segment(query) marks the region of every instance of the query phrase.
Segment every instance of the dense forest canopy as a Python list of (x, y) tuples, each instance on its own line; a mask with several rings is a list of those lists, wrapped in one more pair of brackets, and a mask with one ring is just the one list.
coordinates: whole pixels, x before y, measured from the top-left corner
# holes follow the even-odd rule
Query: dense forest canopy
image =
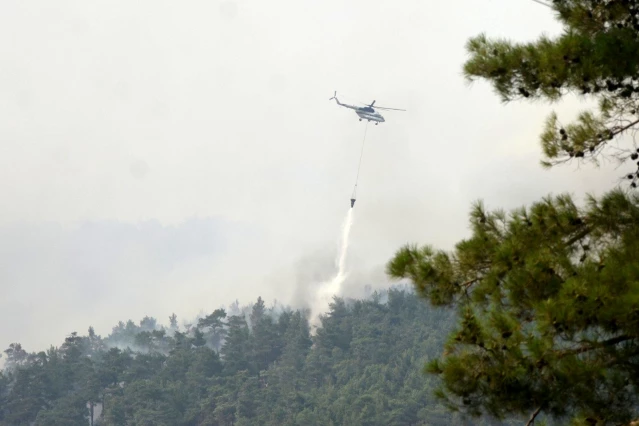
[(171, 425), (381, 425), (503, 424), (489, 419), (471, 422), (451, 413), (432, 396), (437, 379), (423, 375), (423, 364), (439, 355), (453, 323), (450, 312), (428, 306), (407, 288), (397, 287), (362, 300), (335, 299), (313, 336), (305, 311), (266, 307), (262, 299), (244, 308), (217, 309), (186, 327), (180, 326), (175, 315), (168, 317), (168, 326), (160, 325), (155, 318), (144, 317), (139, 323), (121, 321), (106, 338), (99, 337), (91, 327), (86, 335), (71, 333), (60, 346), (30, 353), (16, 342), (5, 351), (6, 368), (0, 376), (0, 425)]

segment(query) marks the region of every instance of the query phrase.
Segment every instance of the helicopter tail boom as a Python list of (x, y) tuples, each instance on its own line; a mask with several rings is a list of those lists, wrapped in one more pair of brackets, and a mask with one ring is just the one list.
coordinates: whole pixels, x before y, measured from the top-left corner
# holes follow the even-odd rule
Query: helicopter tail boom
[(359, 108), (355, 106), (341, 103), (338, 99), (335, 90), (334, 95), (334, 96), (329, 99), (329, 101), (335, 99), (336, 103), (340, 106), (348, 108), (355, 110), (358, 110)]

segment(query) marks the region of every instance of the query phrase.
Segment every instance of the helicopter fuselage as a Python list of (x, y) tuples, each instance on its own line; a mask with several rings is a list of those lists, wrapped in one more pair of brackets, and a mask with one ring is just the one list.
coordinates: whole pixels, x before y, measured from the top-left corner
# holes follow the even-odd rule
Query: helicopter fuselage
[[(360, 117), (360, 120), (364, 120), (373, 121), (377, 123), (381, 122), (385, 122), (385, 120), (383, 116), (370, 108), (360, 108), (356, 110), (357, 115)], [(371, 110), (373, 111), (368, 111)]]

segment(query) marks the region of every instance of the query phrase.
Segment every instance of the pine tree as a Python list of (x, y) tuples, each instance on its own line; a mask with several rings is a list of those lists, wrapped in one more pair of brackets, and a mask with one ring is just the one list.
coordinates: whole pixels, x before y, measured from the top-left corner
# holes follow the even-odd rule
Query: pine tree
[(268, 314), (263, 299), (259, 296), (257, 301), (253, 306), (250, 316), (250, 320), (252, 329), (251, 338), (251, 363), (254, 370), (258, 375), (280, 356), (283, 345), (281, 338), (278, 334), (277, 326), (273, 321), (272, 317)]
[[(578, 207), (569, 195), (548, 197), (526, 209), (488, 212), (480, 201), (473, 207), (470, 217), (472, 236), (458, 243), (451, 252), (406, 244), (386, 266), (389, 276), (410, 279), (420, 294), (436, 306), (456, 307), (459, 324), (444, 347), (444, 355), (428, 364), (428, 371), (442, 378), (442, 387), (437, 394), (453, 410), (461, 409), (473, 415), (489, 414), (499, 418), (508, 415), (526, 415), (532, 421), (540, 414), (587, 425), (626, 424), (639, 415), (639, 263), (639, 197), (616, 189), (599, 199), (589, 197), (585, 207)], [(575, 122), (563, 126), (552, 112), (541, 135), (545, 168), (572, 161), (597, 163), (616, 138), (627, 147), (613, 152), (620, 161), (633, 161), (632, 171), (625, 178), (636, 188), (639, 152), (621, 137), (639, 126), (639, 0), (553, 0), (551, 7), (564, 27), (563, 34), (553, 39), (544, 36), (532, 43), (514, 43), (501, 39), (490, 40), (483, 34), (469, 40), (467, 47), (471, 56), (463, 68), (468, 80), (487, 79), (505, 102), (520, 99), (559, 101), (570, 94), (598, 100), (598, 112), (582, 111)]]
[(250, 352), (249, 332), (248, 325), (244, 317), (234, 315), (229, 318), (228, 325), (228, 335), (221, 351), (225, 364), (225, 368), (228, 374), (234, 374), (240, 371), (250, 369), (249, 361), (248, 357)]
[(6, 356), (5, 367), (10, 370), (18, 367), (22, 365), (26, 362), (28, 358), (28, 354), (22, 347), (21, 343), (12, 343), (4, 352)]
[(169, 317), (170, 325), (170, 329), (173, 330), (177, 330), (178, 328), (177, 317), (175, 313), (174, 313), (170, 316)]
[(205, 330), (204, 335), (205, 333), (206, 338), (216, 350), (219, 348), (226, 335), (226, 331), (224, 327), (226, 325), (223, 320), (227, 315), (225, 309), (216, 309), (214, 312), (207, 316), (198, 320), (197, 328), (200, 329)]
[(520, 99), (557, 101), (569, 94), (599, 101), (598, 112), (583, 111), (573, 123), (562, 125), (554, 112), (548, 117), (545, 129), (540, 137), (545, 158), (541, 164), (547, 167), (572, 161), (597, 163), (602, 154), (609, 153), (621, 161), (633, 161), (626, 177), (632, 187), (637, 187), (639, 151), (626, 140), (625, 149), (610, 146), (612, 141), (636, 130), (639, 122), (639, 2), (635, 0), (554, 0), (552, 6), (565, 31), (558, 37), (553, 39), (543, 36), (531, 43), (513, 43), (503, 39), (490, 39), (484, 34), (470, 39), (466, 45), (471, 57), (464, 65), (464, 73), (469, 81), (484, 79), (489, 81), (503, 101)]
[(205, 345), (206, 344), (206, 340), (204, 338), (204, 334), (201, 332), (199, 328), (195, 328), (194, 332), (194, 336), (192, 344), (196, 347), (201, 347)]
[(509, 217), (502, 211), (487, 212), (479, 202), (471, 213), (472, 237), (458, 243), (451, 254), (431, 247), (404, 246), (388, 265), (388, 273), (395, 278), (409, 278), (420, 293), (434, 305), (458, 307), (459, 325), (445, 346), (443, 357), (429, 364), (429, 371), (442, 377), (445, 388), (439, 395), (477, 415), (483, 412), (499, 417), (511, 413), (544, 412), (556, 417), (569, 416), (589, 418), (604, 424), (627, 422), (635, 416), (638, 399), (639, 373), (639, 252), (639, 196), (628, 196), (617, 189), (600, 200), (590, 198), (587, 208), (579, 209), (568, 196), (548, 198), (530, 208), (513, 211)]

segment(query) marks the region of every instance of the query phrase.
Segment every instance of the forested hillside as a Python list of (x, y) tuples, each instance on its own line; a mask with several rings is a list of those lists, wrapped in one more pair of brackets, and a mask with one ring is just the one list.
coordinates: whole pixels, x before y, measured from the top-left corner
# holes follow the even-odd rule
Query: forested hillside
[(168, 326), (159, 325), (155, 319), (146, 317), (140, 322), (119, 323), (108, 337), (100, 338), (91, 327), (85, 337), (72, 332), (61, 345), (42, 352), (29, 353), (16, 342), (5, 351), (5, 368), (0, 377), (0, 425), (7, 425), (144, 425), (350, 425), (403, 425), (508, 424), (484, 419), (471, 422), (448, 412), (433, 396), (437, 378), (423, 373), (424, 362), (439, 355), (445, 339), (451, 329), (454, 312), (434, 309), (416, 297), (410, 289), (398, 287), (362, 300), (336, 299), (313, 336), (304, 311), (266, 307), (261, 297), (253, 306), (218, 309), (190, 325), (180, 326), (175, 315), (170, 316)]

